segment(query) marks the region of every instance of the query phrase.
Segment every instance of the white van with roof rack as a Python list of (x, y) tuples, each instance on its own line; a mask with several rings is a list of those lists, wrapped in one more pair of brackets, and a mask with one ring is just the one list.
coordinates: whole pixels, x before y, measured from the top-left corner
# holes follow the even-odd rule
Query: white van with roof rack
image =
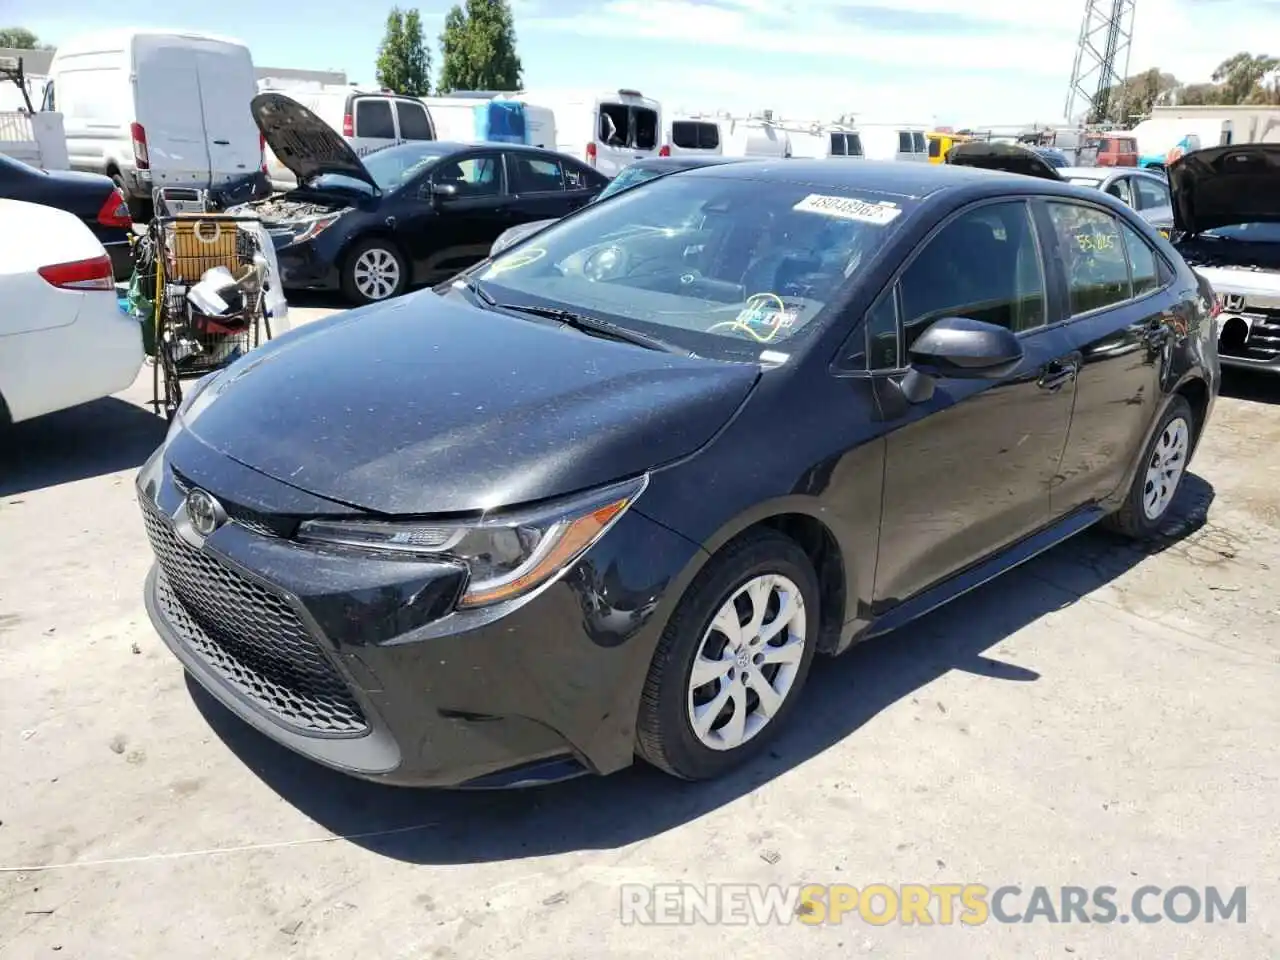
[(792, 156), (793, 148), (789, 134), (775, 121), (773, 110), (762, 110), (744, 117), (732, 117), (726, 113), (719, 119), (723, 144), (721, 153), (726, 156), (753, 158), (788, 158)]
[[(380, 89), (362, 88), (355, 85), (327, 84), (289, 79), (263, 78), (257, 82), (257, 91), (280, 93), (301, 104), (342, 135), (359, 157), (382, 148), (406, 142), (438, 139), (431, 114), (421, 100)], [(268, 174), (274, 187), (291, 190), (297, 184), (294, 175), (267, 149), (265, 153)]]
[(498, 99), (516, 100), (550, 109), (555, 116), (557, 151), (583, 160), (610, 178), (635, 161), (670, 155), (670, 147), (662, 142), (663, 121), (661, 104), (656, 100), (645, 97), (637, 90), (625, 88), (600, 94), (549, 90), (524, 90), (500, 95)]
[(680, 111), (666, 127), (663, 144), (668, 147), (670, 156), (703, 155), (721, 155), (723, 151), (721, 122), (716, 116), (700, 113)]
[(871, 123), (859, 121), (858, 125), (866, 159), (929, 163), (926, 126), (907, 123)]
[(783, 120), (780, 125), (789, 138), (792, 156), (797, 158), (824, 159), (830, 158), (863, 159), (864, 155), (860, 129), (846, 123), (828, 123), (813, 121)]

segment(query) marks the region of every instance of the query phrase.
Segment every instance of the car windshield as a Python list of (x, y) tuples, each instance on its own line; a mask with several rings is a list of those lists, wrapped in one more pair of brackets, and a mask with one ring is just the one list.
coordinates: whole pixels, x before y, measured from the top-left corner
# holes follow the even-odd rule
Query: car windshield
[[(450, 151), (433, 143), (412, 143), (381, 149), (368, 154), (362, 158), (365, 167), (382, 192), (391, 192), (418, 176)], [(367, 182), (339, 174), (324, 174), (311, 181), (310, 185), (319, 188), (339, 188), (371, 192)]]
[(597, 201), (605, 199), (629, 188), (659, 177), (662, 173), (639, 166), (631, 166), (621, 171), (596, 198)]
[(484, 294), (501, 303), (565, 310), (584, 314), (655, 337), (705, 356), (726, 359), (753, 359), (808, 330), (824, 307), (856, 272), (877, 253), (915, 205), (909, 198), (853, 189), (711, 176), (661, 177), (641, 191), (628, 191), (547, 229), (518, 248), (498, 256), (474, 276)]
[(1280, 243), (1280, 224), (1267, 222), (1255, 222), (1218, 228), (1210, 231), (1205, 231), (1202, 236), (1218, 237), (1249, 242), (1275, 244)]

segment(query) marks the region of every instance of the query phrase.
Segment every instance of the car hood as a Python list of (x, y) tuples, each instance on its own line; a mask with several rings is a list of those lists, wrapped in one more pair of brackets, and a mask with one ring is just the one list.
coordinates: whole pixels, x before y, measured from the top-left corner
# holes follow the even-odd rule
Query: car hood
[(644, 472), (698, 450), (732, 417), (759, 378), (759, 367), (657, 352), (447, 300), (429, 291), (337, 315), (298, 329), (244, 356), (209, 385), (182, 415), (182, 425), (206, 445), (247, 466), (306, 492), (384, 514), (428, 514), (482, 511), (578, 491)]
[(945, 163), (1040, 177), (1052, 180), (1063, 181), (1062, 177), (1053, 166), (1033, 150), (1016, 144), (997, 142), (971, 141), (954, 145), (946, 154)]
[(378, 186), (363, 163), (342, 136), (306, 107), (289, 97), (279, 93), (269, 92), (256, 95), (250, 102), (252, 115), (266, 143), (275, 155), (295, 176), (301, 185), (322, 174), (338, 174), (366, 182), (378, 193)]
[(497, 237), (491, 247), (490, 256), (494, 256), (511, 246), (527, 237), (539, 232), (557, 221), (555, 218), (547, 219), (529, 222), (510, 227)]
[(1168, 167), (1167, 172), (1173, 202), (1174, 222), (1177, 229), (1191, 234), (1244, 223), (1280, 221), (1280, 144), (1245, 144), (1208, 148), (1186, 154)]

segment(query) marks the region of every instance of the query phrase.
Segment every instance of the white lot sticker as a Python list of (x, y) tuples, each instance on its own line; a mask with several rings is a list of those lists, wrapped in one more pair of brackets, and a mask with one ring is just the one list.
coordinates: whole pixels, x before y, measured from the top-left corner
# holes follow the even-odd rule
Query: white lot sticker
[(849, 197), (810, 194), (792, 208), (797, 211), (811, 212), (845, 219), (882, 225), (886, 225), (903, 212), (897, 206), (887, 203), (874, 203)]

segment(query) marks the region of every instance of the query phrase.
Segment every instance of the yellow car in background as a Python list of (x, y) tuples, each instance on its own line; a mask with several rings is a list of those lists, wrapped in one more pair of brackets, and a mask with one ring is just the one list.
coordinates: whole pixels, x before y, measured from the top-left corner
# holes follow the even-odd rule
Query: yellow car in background
[(973, 139), (972, 137), (957, 134), (947, 131), (931, 131), (926, 134), (928, 145), (928, 162), (934, 164), (940, 164), (944, 163), (946, 155), (953, 145)]

